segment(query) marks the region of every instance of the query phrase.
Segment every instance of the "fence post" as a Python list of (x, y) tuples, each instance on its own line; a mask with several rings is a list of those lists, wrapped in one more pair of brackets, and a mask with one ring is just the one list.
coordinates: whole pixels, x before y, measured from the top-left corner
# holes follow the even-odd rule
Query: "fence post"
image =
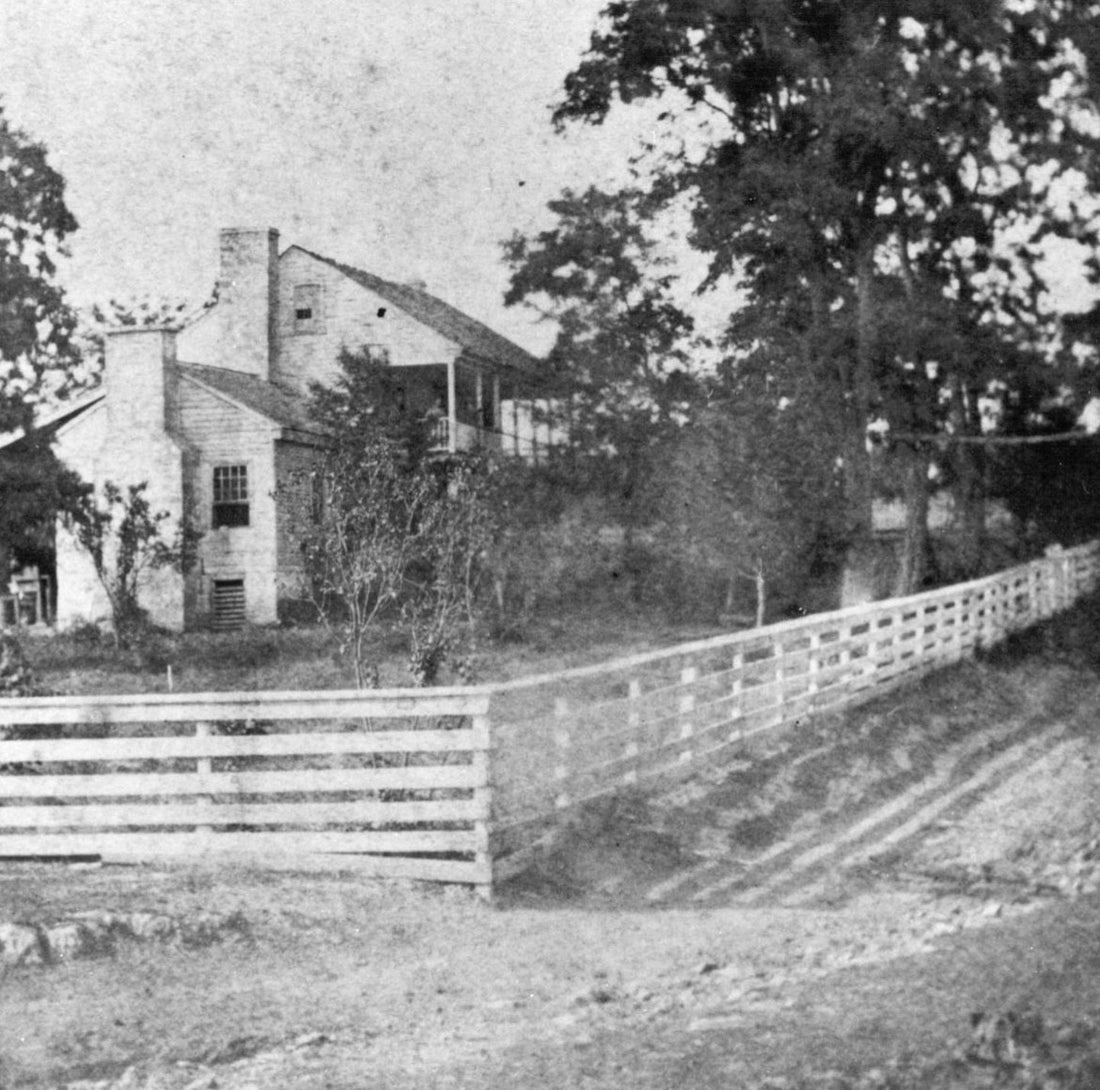
[(729, 741), (741, 738), (742, 733), (738, 725), (743, 715), (743, 684), (744, 652), (739, 648), (733, 652), (731, 667), (733, 675), (730, 694), (731, 701), (730, 708), (730, 717), (731, 727)]
[(962, 660), (962, 627), (964, 612), (969, 602), (969, 593), (960, 593), (955, 595), (952, 601), (952, 611), (953, 627), (948, 648), (948, 662), (956, 662)]
[(816, 630), (810, 635), (809, 642), (808, 671), (808, 696), (806, 714), (810, 715), (814, 714), (816, 703), (816, 695), (819, 689), (819, 674), (821, 666), (821, 632)]
[(477, 785), (473, 792), (476, 815), (474, 821), (476, 888), (478, 895), (489, 902), (493, 897), (493, 873), (490, 834), (490, 825), (492, 813), (491, 754), (492, 741), (491, 716), (487, 713), (472, 716), (472, 733), (471, 744), (473, 748), (472, 762)]
[[(199, 794), (196, 799), (196, 804), (198, 812), (195, 830), (196, 836), (207, 837), (213, 832), (213, 827), (209, 822), (209, 813), (202, 813), (210, 810), (212, 803), (210, 796), (204, 791), (209, 789), (209, 779), (212, 773), (212, 759), (207, 756), (196, 758), (196, 773), (200, 791), (204, 792)], [(209, 738), (212, 734), (212, 728), (210, 722), (196, 722), (194, 726), (194, 733), (196, 738)]]
[[(628, 683), (628, 699), (627, 722), (630, 734), (624, 750), (624, 758), (628, 759), (637, 757), (640, 752), (640, 743), (639, 736), (641, 728), (640, 700), (641, 696), (641, 681), (637, 678), (629, 678)], [(637, 781), (638, 773), (637, 768), (631, 768), (624, 773), (624, 782), (631, 785)]]
[(565, 698), (554, 698), (555, 736), (557, 750), (557, 764), (555, 768), (554, 777), (558, 785), (558, 792), (555, 802), (558, 809), (565, 809), (570, 803), (570, 799), (566, 786), (569, 780), (570, 771), (569, 767), (570, 763), (571, 736), (568, 724), (569, 704)]
[(778, 727), (784, 725), (786, 721), (786, 714), (787, 692), (785, 682), (785, 674), (783, 657), (784, 651), (782, 641), (773, 641), (773, 652), (775, 660), (775, 680), (777, 692), (776, 709)]
[[(691, 739), (694, 733), (694, 723), (695, 693), (690, 687), (686, 692), (682, 693), (679, 702), (680, 724), (680, 739)], [(687, 666), (681, 670), (680, 681), (682, 686), (692, 686), (696, 682), (698, 674), (697, 666)], [(681, 764), (688, 764), (692, 759), (693, 753), (691, 748), (686, 748), (681, 751), (679, 760)]]

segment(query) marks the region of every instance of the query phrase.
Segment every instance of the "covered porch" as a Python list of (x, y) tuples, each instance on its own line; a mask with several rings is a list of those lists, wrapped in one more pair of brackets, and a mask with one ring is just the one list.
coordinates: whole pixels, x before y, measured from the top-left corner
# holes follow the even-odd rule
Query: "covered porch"
[(463, 359), (448, 363), (400, 366), (396, 392), (401, 410), (427, 423), (429, 430), (429, 451), (438, 455), (463, 453), (478, 450), (492, 450), (537, 460), (539, 450), (546, 451), (551, 436), (538, 434), (547, 428), (535, 424), (530, 408), (531, 400), (518, 376)]

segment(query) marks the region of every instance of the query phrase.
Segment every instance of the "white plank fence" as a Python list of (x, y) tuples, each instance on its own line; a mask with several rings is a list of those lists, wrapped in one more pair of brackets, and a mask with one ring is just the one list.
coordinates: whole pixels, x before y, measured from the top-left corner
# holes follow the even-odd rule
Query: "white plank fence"
[(742, 754), (753, 737), (796, 727), (814, 715), (863, 702), (927, 672), (958, 661), (1068, 607), (1100, 584), (1100, 543), (1090, 543), (968, 583), (708, 639), (605, 664), (520, 680), (495, 689), (492, 706), (494, 812), (491, 845), (498, 879), (523, 868), (558, 832), (562, 818), (581, 803), (639, 784), (715, 768)]
[(593, 666), (501, 684), (457, 689), (42, 698), (0, 701), (0, 733), (21, 736), (0, 742), (0, 858), (93, 855), (108, 859), (244, 857), (283, 867), (354, 866), (375, 875), (472, 883), (488, 894), (492, 881), (520, 869), (553, 838), (562, 818), (583, 802), (632, 786), (721, 766), (755, 736), (797, 726), (813, 715), (857, 703), (984, 648), (1069, 606), (1100, 583), (1100, 542), (1064, 551), (973, 582), (715, 638)]
[(0, 741), (0, 857), (93, 855), (112, 860), (178, 857), (242, 857), (290, 867), (326, 861), (383, 876), (466, 882), (488, 889), (491, 873), (488, 846), (489, 797), (487, 694), (466, 690), (367, 692), (191, 694), (0, 701), (0, 725), (16, 726), (23, 739)]

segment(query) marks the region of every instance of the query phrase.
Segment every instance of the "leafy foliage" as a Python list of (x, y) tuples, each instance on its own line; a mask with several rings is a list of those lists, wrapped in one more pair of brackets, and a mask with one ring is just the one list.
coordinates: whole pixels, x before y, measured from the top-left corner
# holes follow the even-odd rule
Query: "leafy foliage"
[(78, 225), (64, 202), (64, 178), (49, 165), (45, 148), (11, 125), (0, 108), (0, 433), (29, 426), (34, 403), (52, 388), (64, 388), (64, 376), (76, 361), (70, 342), (75, 319), (56, 280), (57, 259), (64, 254), (64, 240)]
[(432, 685), (449, 659), (464, 673), (469, 667), (461, 646), (472, 638), (486, 553), (493, 536), (488, 471), (482, 463), (434, 464), (428, 461), (426, 424), (402, 411), (394, 374), (364, 352), (341, 355), (341, 376), (334, 388), (314, 388), (314, 415), (330, 432), (331, 445), (312, 474), (315, 495), (321, 498), (313, 523), (300, 531), (308, 590), (322, 620), (337, 635), (340, 652), (351, 661), (358, 688), (378, 686), (378, 664), (370, 660), (371, 638), (383, 621), (400, 621), (407, 632), (410, 647), (409, 672), (416, 685)]
[[(0, 697), (29, 697), (47, 695), (19, 643), (13, 635), (5, 632), (0, 634)], [(18, 728), (5, 727), (0, 729), (0, 739), (9, 737), (14, 738), (22, 736)]]
[(8, 557), (13, 551), (32, 558), (48, 551), (54, 520), (59, 512), (70, 510), (80, 491), (78, 480), (57, 462), (44, 439), (30, 432), (35, 406), (47, 398), (65, 392), (78, 360), (71, 338), (75, 319), (56, 280), (57, 260), (64, 252), (64, 241), (77, 226), (64, 201), (64, 178), (48, 164), (46, 150), (9, 122), (0, 107), (0, 434), (20, 429), (29, 434), (0, 454), (0, 565), (6, 578)]
[(41, 434), (32, 432), (3, 451), (0, 463), (0, 556), (16, 555), (22, 559), (44, 563), (53, 548), (54, 529), (58, 516), (67, 517), (77, 512), (88, 490), (77, 474), (60, 463)]
[(768, 410), (748, 400), (713, 404), (666, 446), (657, 478), (662, 544), (668, 555), (690, 569), (714, 569), (725, 585), (725, 612), (734, 612), (741, 586), (752, 587), (756, 625), (764, 624), (770, 598), (781, 585), (790, 599), (806, 588), (809, 573), (826, 558), (831, 541), (838, 539), (839, 481), (832, 464), (819, 448), (822, 425), (794, 405)]
[[(894, 431), (980, 432), (980, 401), (993, 381), (1007, 381), (1019, 368), (1004, 365), (1009, 349), (1041, 346), (1051, 330), (1040, 261), (1046, 240), (1056, 236), (1096, 244), (1087, 183), (1100, 133), (1089, 75), (1100, 58), (1093, 3), (1084, 0), (1028, 5), (989, 0), (964, 5), (945, 0), (872, 0), (854, 5), (828, 0), (620, 0), (607, 4), (586, 56), (568, 78), (555, 121), (600, 123), (617, 104), (659, 99), (670, 153), (649, 155), (650, 202), (691, 201), (694, 245), (710, 257), (708, 286), (732, 275), (748, 289), (748, 304), (733, 317), (727, 338), (732, 360), (766, 351), (781, 365), (795, 360), (843, 426), (841, 443), (851, 534), (868, 530), (875, 471), (865, 436), (872, 420), (886, 421)], [(905, 476), (919, 494), (928, 480), (917, 468)], [(697, 153), (682, 152), (690, 134)]]
[(130, 647), (147, 626), (147, 614), (140, 604), (139, 597), (142, 579), (152, 570), (166, 568), (184, 572), (192, 566), (197, 536), (186, 525), (179, 528), (171, 541), (164, 540), (165, 524), (171, 517), (170, 512), (153, 510), (145, 494), (148, 482), (130, 486), (124, 491), (111, 481), (103, 483), (100, 497), (89, 494), (71, 519), (78, 543), (88, 555), (110, 603), (116, 646)]
[[(579, 194), (568, 191), (549, 205), (558, 225), (530, 239), (515, 234), (504, 246), (513, 273), (506, 304), (526, 301), (557, 322), (558, 333), (549, 361), (546, 389), (555, 426), (564, 433), (587, 481), (613, 499), (627, 533), (628, 568), (634, 533), (647, 517), (645, 506), (654, 448), (676, 423), (695, 390), (688, 369), (688, 347), (693, 330), (692, 319), (670, 299), (672, 278), (647, 228), (647, 202), (642, 192), (629, 190), (613, 194), (591, 189)], [(635, 595), (640, 593), (640, 571), (633, 570)]]
[(137, 297), (128, 299), (112, 298), (105, 303), (96, 303), (80, 313), (75, 338), (82, 360), (79, 379), (84, 386), (92, 385), (102, 373), (104, 363), (106, 335), (112, 330), (157, 327), (179, 328), (191, 315), (192, 309), (186, 300), (146, 297)]

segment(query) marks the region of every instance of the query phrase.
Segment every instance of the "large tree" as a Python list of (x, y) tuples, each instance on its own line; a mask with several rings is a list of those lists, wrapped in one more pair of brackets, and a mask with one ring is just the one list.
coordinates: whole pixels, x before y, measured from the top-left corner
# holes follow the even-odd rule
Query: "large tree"
[[(1100, 57), (1095, 4), (1079, 0), (1027, 3), (997, 0), (617, 0), (608, 4), (585, 57), (566, 82), (556, 121), (600, 123), (618, 103), (660, 99), (674, 152), (649, 157), (654, 196), (690, 199), (695, 223), (691, 242), (710, 256), (709, 285), (730, 274), (741, 279), (750, 294), (730, 329), (730, 350), (739, 356), (775, 344), (785, 360), (795, 355), (844, 426), (842, 450), (851, 535), (857, 539), (870, 528), (874, 460), (867, 439), (868, 424), (880, 419), (900, 433), (929, 428), (972, 434), (980, 430), (980, 401), (999, 371), (1000, 343), (1038, 339), (1044, 296), (1037, 263), (1046, 234), (1092, 239), (1077, 206), (1058, 208), (1051, 187), (1074, 179), (1096, 151), (1097, 116), (1087, 72)], [(902, 447), (913, 505), (926, 501), (928, 446), (918, 439)], [(959, 478), (973, 468), (960, 456)]]
[(547, 363), (546, 406), (558, 434), (566, 434), (576, 469), (586, 470), (588, 481), (608, 496), (625, 532), (624, 561), (635, 597), (640, 596), (642, 567), (636, 558), (636, 531), (646, 519), (653, 453), (674, 427), (692, 392), (688, 351), (693, 330), (692, 320), (672, 298), (673, 276), (649, 231), (648, 198), (636, 189), (610, 193), (591, 188), (582, 193), (567, 191), (548, 205), (556, 225), (532, 237), (514, 235), (504, 246), (513, 273), (505, 304), (527, 302), (558, 323), (558, 333)]
[[(31, 432), (35, 406), (64, 389), (78, 358), (71, 341), (75, 320), (56, 278), (58, 257), (64, 253), (64, 240), (78, 226), (64, 201), (64, 180), (48, 163), (45, 148), (11, 125), (0, 107), (0, 434), (20, 430)], [(0, 580), (7, 581), (9, 555), (16, 551), (34, 557), (49, 549), (53, 522), (58, 511), (71, 507), (80, 494), (76, 479), (57, 462), (43, 438), (30, 433), (0, 457)]]
[(58, 257), (64, 253), (64, 240), (78, 225), (64, 202), (64, 179), (48, 162), (45, 148), (10, 124), (0, 107), (0, 433), (29, 426), (35, 402), (43, 394), (51, 380), (63, 375), (73, 362), (71, 338), (75, 320), (56, 278)]

